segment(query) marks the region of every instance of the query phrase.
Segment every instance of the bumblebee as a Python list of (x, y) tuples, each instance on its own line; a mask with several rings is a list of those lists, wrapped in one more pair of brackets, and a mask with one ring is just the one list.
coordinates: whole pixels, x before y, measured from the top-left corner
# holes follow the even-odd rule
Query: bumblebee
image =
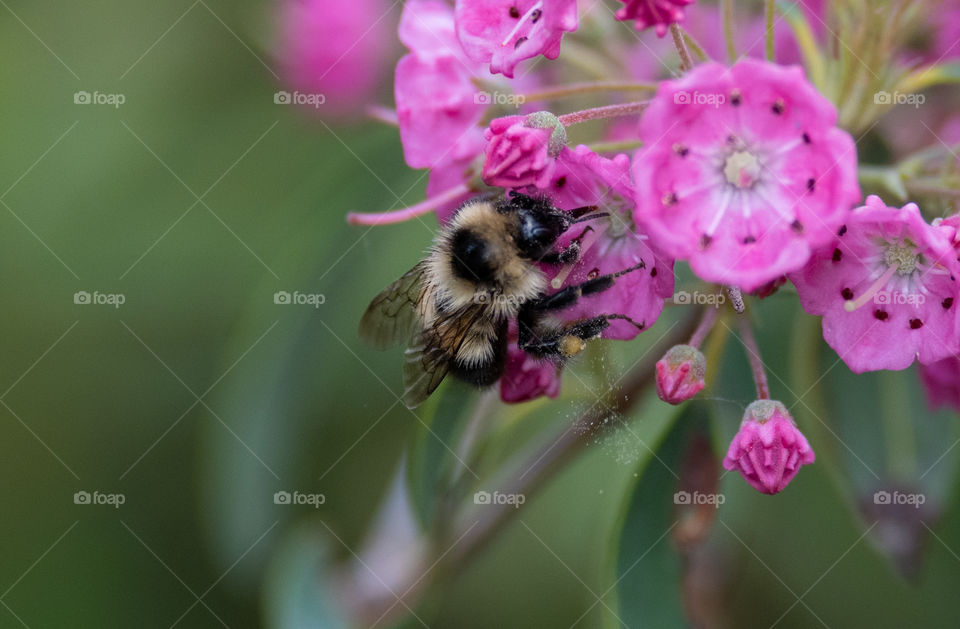
[(439, 385), (448, 373), (481, 388), (493, 384), (502, 376), (507, 358), (508, 324), (512, 319), (518, 322), (518, 347), (534, 357), (561, 362), (579, 353), (615, 319), (626, 320), (643, 330), (643, 325), (623, 315), (607, 314), (562, 324), (548, 321), (549, 315), (575, 304), (581, 296), (599, 293), (614, 285), (616, 278), (645, 266), (644, 262), (618, 272), (596, 277), (549, 294), (547, 277), (537, 264), (570, 264), (579, 259), (582, 234), (564, 249), (557, 249), (557, 239), (574, 224), (608, 216), (593, 206), (566, 211), (555, 208), (548, 200), (515, 193), (499, 202), (484, 197), (465, 202), (440, 232), (427, 257), (374, 298), (360, 321), (359, 335), (380, 350), (407, 339), (403, 402), (411, 409), (421, 404)]

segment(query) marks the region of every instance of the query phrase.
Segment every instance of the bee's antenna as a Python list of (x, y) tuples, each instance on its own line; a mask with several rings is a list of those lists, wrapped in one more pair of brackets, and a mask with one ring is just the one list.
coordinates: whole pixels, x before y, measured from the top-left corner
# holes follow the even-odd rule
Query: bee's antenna
[(587, 214), (598, 211), (599, 207), (595, 205), (585, 206), (573, 209), (567, 212), (575, 218), (579, 218)]

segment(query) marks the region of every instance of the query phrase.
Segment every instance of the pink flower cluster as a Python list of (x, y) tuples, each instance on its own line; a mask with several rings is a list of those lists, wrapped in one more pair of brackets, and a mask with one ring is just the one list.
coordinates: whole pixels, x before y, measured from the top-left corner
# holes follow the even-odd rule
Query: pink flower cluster
[[(790, 280), (806, 313), (822, 317), (823, 337), (852, 371), (902, 370), (919, 361), (932, 404), (960, 405), (960, 290), (960, 216), (928, 224), (913, 202), (898, 209), (860, 191), (856, 143), (839, 124), (837, 107), (809, 81), (800, 65), (783, 65), (758, 58), (763, 52), (753, 44), (735, 64), (702, 61), (683, 74), (660, 82), (636, 103), (620, 97), (595, 108), (559, 115), (546, 108), (567, 96), (649, 89), (643, 86), (576, 85), (568, 94), (554, 84), (571, 65), (555, 67), (539, 58), (559, 60), (564, 35), (578, 30), (581, 16), (576, 0), (407, 0), (398, 33), (407, 50), (396, 66), (394, 89), (396, 116), (405, 159), (410, 168), (429, 169), (425, 203), (390, 215), (351, 216), (354, 223), (381, 224), (433, 212), (445, 223), (464, 200), (478, 193), (518, 193), (547, 199), (561, 211), (597, 205), (607, 215), (572, 227), (560, 238), (559, 249), (573, 246), (580, 254), (570, 262), (541, 265), (552, 291), (637, 266), (608, 290), (584, 296), (557, 316), (568, 323), (615, 312), (604, 338), (628, 340), (654, 325), (674, 290), (674, 262), (686, 262), (696, 277), (742, 302), (742, 293), (766, 297)], [(762, 493), (779, 493), (815, 455), (783, 405), (771, 400), (759, 358), (752, 363), (759, 399), (749, 406), (723, 463)], [(674, 347), (656, 366), (658, 396), (674, 405), (691, 399), (707, 386), (706, 360), (698, 348), (715, 320), (711, 317), (690, 343)], [(560, 393), (560, 367), (531, 358), (517, 347), (515, 328), (500, 386), (502, 399), (513, 402)], [(694, 0), (625, 0), (616, 18), (660, 35), (689, 18), (694, 25), (719, 20), (716, 8), (692, 7)], [(632, 115), (593, 134), (595, 144), (572, 144), (580, 123)], [(797, 42), (791, 34), (769, 42), (780, 56), (799, 62)], [(824, 2), (803, 7), (815, 37), (823, 30)], [(747, 30), (761, 40), (766, 27), (753, 20)], [(723, 55), (722, 44), (708, 40), (707, 52)]]

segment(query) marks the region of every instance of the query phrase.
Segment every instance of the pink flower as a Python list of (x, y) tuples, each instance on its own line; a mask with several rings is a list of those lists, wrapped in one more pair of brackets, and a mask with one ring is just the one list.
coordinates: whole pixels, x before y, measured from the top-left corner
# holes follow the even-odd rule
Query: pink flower
[(960, 57), (960, 6), (953, 2), (945, 2), (941, 10), (931, 10), (929, 14), (934, 30), (932, 61), (937, 62), (949, 61)]
[(486, 107), (478, 97), (479, 91), (471, 80), (479, 74), (480, 68), (465, 58), (453, 31), (453, 13), (450, 7), (438, 0), (409, 0), (405, 5), (399, 31), (401, 40), (412, 51), (398, 62), (395, 78), (395, 95), (398, 120), (406, 163), (413, 168), (432, 167), (440, 163), (474, 157), (477, 138), (483, 132), (478, 126)]
[(696, 0), (620, 0), (626, 5), (617, 12), (616, 16), (617, 20), (635, 20), (635, 26), (638, 31), (655, 26), (657, 35), (663, 37), (666, 33), (670, 24), (684, 21), (684, 7), (694, 2)]
[(566, 144), (566, 131), (555, 115), (548, 112), (539, 112), (525, 116), (511, 116), (493, 120), (484, 135), (488, 141), (482, 173), (482, 178), (488, 185), (509, 188), (520, 188), (528, 186), (546, 187), (552, 175), (556, 159)]
[(919, 373), (926, 393), (929, 406), (932, 410), (942, 407), (946, 407), (960, 413), (960, 359), (956, 356), (951, 356), (927, 365), (920, 365)]
[(456, 22), (457, 34), (466, 53), (471, 59), (479, 63), (489, 63), (490, 72), (496, 74), (501, 73), (512, 79), (517, 64), (521, 61), (542, 54), (549, 59), (555, 59), (559, 55), (563, 33), (575, 31), (578, 25), (577, 0), (456, 0)]
[(900, 209), (886, 206), (879, 197), (870, 196), (866, 205), (849, 214), (835, 241), (816, 252), (807, 267), (789, 277), (796, 286), (804, 311), (823, 316), (823, 337), (854, 372), (905, 369), (916, 359), (927, 365), (957, 352), (959, 344), (957, 309), (958, 288), (954, 278), (960, 269), (946, 230), (925, 224), (917, 206), (911, 203)]
[(610, 216), (595, 219), (567, 231), (557, 243), (561, 250), (575, 240), (579, 243), (581, 253), (576, 261), (569, 266), (546, 268), (554, 289), (581, 283), (602, 275), (618, 273), (641, 264), (642, 268), (631, 271), (617, 278), (611, 288), (599, 293), (582, 297), (578, 303), (560, 312), (560, 318), (569, 321), (601, 315), (621, 315), (630, 319), (610, 319), (610, 325), (602, 334), (603, 338), (630, 340), (654, 324), (662, 310), (665, 300), (674, 293), (673, 260), (663, 254), (637, 226), (632, 217), (633, 190), (629, 175), (629, 160), (626, 155), (619, 155), (612, 159), (601, 157), (582, 145), (575, 149), (565, 148), (557, 159), (557, 164), (548, 186), (536, 190), (549, 196), (556, 207), (566, 210), (595, 204)]
[(551, 398), (555, 398), (559, 395), (561, 382), (560, 373), (561, 367), (553, 362), (534, 359), (531, 355), (519, 349), (516, 343), (517, 334), (516, 329), (516, 323), (511, 323), (511, 339), (508, 351), (506, 367), (500, 381), (500, 393), (502, 401), (510, 403), (527, 401), (545, 395)]
[(639, 136), (646, 146), (637, 153), (633, 169), (636, 192), (636, 217), (670, 256), (688, 260), (694, 272), (703, 279), (753, 290), (805, 264), (814, 248), (829, 243), (852, 206), (860, 199), (855, 145), (849, 134), (835, 127), (837, 110), (806, 81), (799, 67), (786, 68), (760, 60), (744, 59), (730, 69), (715, 63), (702, 64), (679, 80), (664, 81), (642, 119)]
[(279, 6), (279, 28), (277, 52), (284, 82), (293, 89), (310, 94), (322, 94), (325, 99), (322, 111), (345, 114), (364, 104), (378, 84), (378, 80), (385, 69), (389, 38), (388, 30), (390, 5), (382, 0), (359, 0), (344, 4), (333, 12), (325, 0), (282, 0)]
[(758, 400), (747, 407), (739, 430), (733, 440), (723, 461), (724, 469), (738, 471), (749, 484), (762, 493), (775, 494), (783, 490), (795, 476), (802, 465), (813, 463), (815, 456), (806, 439), (796, 426), (784, 405), (780, 401)]
[(663, 401), (676, 405), (692, 398), (705, 387), (706, 358), (698, 349), (689, 345), (675, 345), (656, 363), (656, 386), (658, 395)]

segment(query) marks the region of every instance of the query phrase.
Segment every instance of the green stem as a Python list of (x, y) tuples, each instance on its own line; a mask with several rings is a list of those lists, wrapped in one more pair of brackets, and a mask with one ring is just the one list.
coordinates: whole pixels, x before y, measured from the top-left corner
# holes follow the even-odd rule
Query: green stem
[(710, 58), (702, 47), (688, 32), (681, 28), (680, 28), (685, 42), (694, 55), (702, 62), (710, 60)]
[(658, 85), (650, 83), (612, 82), (597, 82), (575, 83), (548, 87), (525, 94), (516, 95), (517, 102), (539, 102), (556, 100), (571, 97), (596, 93), (643, 91), (656, 91)]
[(681, 60), (681, 68), (683, 71), (687, 71), (693, 68), (692, 60), (681, 30), (679, 26), (675, 23), (670, 24), (670, 31), (675, 45)]
[(766, 57), (768, 61), (775, 61), (775, 39), (774, 35), (775, 9), (775, 0), (765, 0), (766, 41)]
[(731, 64), (737, 60), (737, 55), (736, 46), (734, 38), (733, 17), (733, 0), (722, 0), (723, 24), (724, 35), (728, 59)]
[(643, 142), (636, 140), (629, 140), (617, 142), (600, 142), (588, 144), (588, 148), (596, 153), (621, 153), (635, 150), (643, 146)]
[(904, 483), (916, 477), (917, 468), (917, 444), (911, 422), (912, 415), (908, 402), (909, 393), (906, 388), (903, 378), (906, 373), (882, 371), (878, 375), (880, 387), (881, 409), (881, 420), (887, 456), (887, 470), (890, 478)]
[(905, 185), (908, 191), (913, 194), (944, 196), (955, 198), (960, 198), (960, 189), (942, 186), (943, 182), (940, 178), (927, 178), (908, 180)]
[(558, 117), (561, 124), (565, 126), (569, 126), (593, 120), (604, 119), (640, 113), (650, 104), (647, 100), (640, 102), (636, 102), (599, 107), (565, 114)]

